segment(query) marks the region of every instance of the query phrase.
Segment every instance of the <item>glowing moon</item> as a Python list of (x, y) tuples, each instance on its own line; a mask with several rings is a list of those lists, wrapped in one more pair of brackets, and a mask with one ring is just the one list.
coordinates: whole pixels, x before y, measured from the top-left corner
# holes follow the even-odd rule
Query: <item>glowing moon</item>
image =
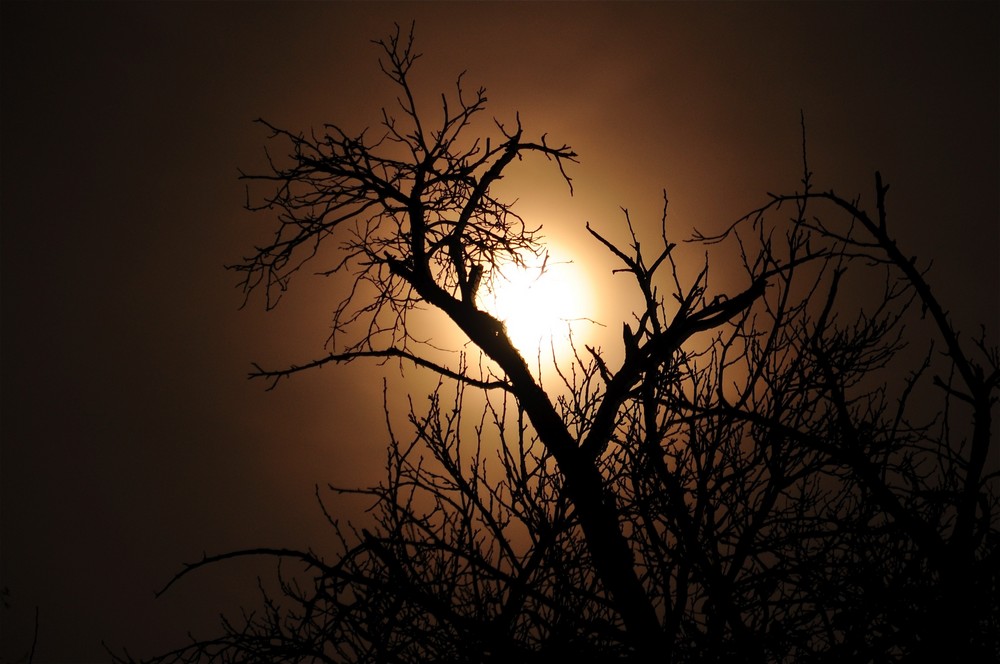
[(501, 270), (484, 296), (481, 306), (505, 323), (508, 336), (526, 359), (531, 361), (541, 352), (544, 356), (550, 354), (550, 348), (554, 348), (558, 356), (568, 349), (570, 323), (587, 318), (590, 305), (589, 288), (583, 272), (572, 263), (555, 261), (551, 259), (524, 266), (509, 265)]

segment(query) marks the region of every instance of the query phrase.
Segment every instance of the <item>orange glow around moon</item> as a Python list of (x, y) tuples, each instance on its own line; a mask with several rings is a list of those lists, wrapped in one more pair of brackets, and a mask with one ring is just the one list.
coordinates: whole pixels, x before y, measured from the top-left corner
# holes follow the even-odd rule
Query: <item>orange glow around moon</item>
[(556, 361), (570, 353), (569, 342), (570, 329), (578, 336), (581, 323), (589, 323), (590, 310), (594, 306), (590, 294), (592, 290), (584, 273), (575, 263), (558, 260), (551, 254), (547, 260), (540, 258), (523, 266), (507, 265), (495, 276), (493, 284), (481, 296), (480, 306), (504, 322), (509, 337), (524, 357), (530, 362), (541, 353), (542, 357), (551, 356), (551, 350), (555, 351)]

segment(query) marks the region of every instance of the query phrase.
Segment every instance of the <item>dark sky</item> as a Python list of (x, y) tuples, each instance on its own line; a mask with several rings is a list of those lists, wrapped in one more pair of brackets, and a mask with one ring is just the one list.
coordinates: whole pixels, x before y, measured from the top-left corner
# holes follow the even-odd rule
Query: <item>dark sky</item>
[[(415, 81), (429, 108), (463, 69), (470, 84), (487, 85), (492, 114), (509, 122), (518, 109), (528, 133), (570, 143), (581, 156), (573, 199), (545, 165), (529, 163), (507, 182), (528, 215), (588, 269), (605, 302), (613, 292), (608, 262), (581, 238), (584, 221), (615, 230), (624, 205), (642, 222), (658, 223), (661, 187), (669, 189), (671, 229), (682, 239), (693, 227), (717, 229), (764, 201), (764, 191), (794, 190), (801, 175), (799, 111), (805, 112), (815, 185), (870, 200), (875, 168), (891, 183), (889, 219), (906, 251), (935, 261), (930, 279), (962, 325), (1000, 329), (998, 14), (996, 3), (674, 4), (308, 3), (4, 3), (2, 7), (2, 257), (0, 573), (10, 607), (1, 609), (0, 660), (15, 659), (29, 648), (34, 607), (40, 607), (38, 662), (103, 661), (101, 641), (142, 654), (180, 642), (190, 627), (204, 634), (218, 612), (254, 598), (253, 577), (271, 566), (237, 565), (193, 577), (155, 602), (152, 593), (186, 562), (208, 553), (258, 545), (322, 547), (329, 539), (312, 491), (317, 483), (357, 484), (378, 479), (383, 457), (382, 377), (395, 370), (356, 364), (301, 376), (271, 392), (245, 378), (252, 360), (273, 366), (321, 355), (338, 284), (303, 279), (276, 311), (265, 315), (258, 300), (242, 311), (235, 275), (223, 270), (266, 234), (269, 219), (245, 213), (237, 168), (260, 169), (265, 133), (251, 121), (259, 115), (287, 128), (304, 129), (332, 119), (350, 129), (372, 124), (392, 91), (380, 76), (371, 40), (415, 19), (421, 60)], [(358, 504), (333, 499), (328, 506), (340, 516), (358, 518)]]

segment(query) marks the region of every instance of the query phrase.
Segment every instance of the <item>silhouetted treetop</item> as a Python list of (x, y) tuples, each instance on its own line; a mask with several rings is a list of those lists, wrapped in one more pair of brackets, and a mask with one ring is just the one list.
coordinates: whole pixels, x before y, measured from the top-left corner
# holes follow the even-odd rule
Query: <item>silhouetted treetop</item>
[[(800, 190), (772, 195), (717, 236), (692, 238), (708, 259), (689, 281), (680, 277), (678, 244), (668, 240), (666, 195), (656, 238), (625, 213), (626, 245), (586, 223), (581, 229), (614, 257), (640, 303), (622, 328), (619, 361), (597, 346), (572, 347), (549, 385), (532, 372), (500, 321), (477, 298), (505, 266), (545, 252), (538, 229), (493, 195), (493, 187), (520, 158), (544, 156), (571, 182), (564, 168), (578, 156), (567, 146), (526, 138), (519, 118), (478, 134), (486, 92), (467, 93), (461, 79), (430, 116), (419, 107), (408, 76), (419, 56), (398, 27), (380, 46), (382, 71), (398, 92), (396, 108), (382, 112), (380, 128), (353, 135), (332, 124), (306, 135), (262, 123), (292, 151), (265, 174), (242, 176), (271, 187), (263, 202), (247, 206), (278, 222), (273, 240), (237, 265), (245, 294), (262, 289), (270, 309), (305, 263), (352, 285), (334, 314), (334, 351), (304, 364), (253, 372), (270, 384), (307, 368), (368, 358), (407, 361), (436, 374), (439, 383), (425, 403), (410, 399), (406, 434), (389, 424), (384, 480), (371, 487), (328, 487), (372, 501), (365, 524), (344, 524), (323, 508), (339, 545), (323, 553), (270, 547), (212, 555), (185, 566), (172, 582), (223, 559), (264, 555), (302, 566), (239, 623), (224, 621), (221, 636), (192, 642), (151, 662), (543, 662), (558, 658), (594, 662), (818, 662), (991, 661), (1000, 657), (1000, 482), (992, 415), (1000, 382), (1000, 354), (985, 336), (963, 337), (930, 287), (930, 273), (904, 251), (888, 221), (888, 186), (876, 171), (873, 211), (856, 198), (816, 189), (806, 158), (804, 120)], [(416, 335), (410, 314), (420, 306), (444, 312), (470, 343), (452, 366), (438, 359), (432, 344)], [(708, 290), (709, 265), (726, 260), (736, 291), (714, 295)], [(476, 348), (493, 364), (474, 361)]]

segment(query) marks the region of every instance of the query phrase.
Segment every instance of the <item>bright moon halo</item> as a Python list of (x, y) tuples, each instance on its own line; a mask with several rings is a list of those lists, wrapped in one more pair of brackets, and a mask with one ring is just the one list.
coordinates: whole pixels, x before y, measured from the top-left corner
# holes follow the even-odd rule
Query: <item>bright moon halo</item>
[(587, 319), (587, 311), (590, 307), (587, 282), (581, 270), (574, 263), (540, 259), (522, 266), (511, 264), (501, 268), (492, 285), (481, 297), (480, 306), (504, 322), (508, 336), (529, 363), (540, 353), (544, 356), (551, 354), (550, 348), (555, 350), (557, 357), (568, 351), (570, 325), (575, 321)]

